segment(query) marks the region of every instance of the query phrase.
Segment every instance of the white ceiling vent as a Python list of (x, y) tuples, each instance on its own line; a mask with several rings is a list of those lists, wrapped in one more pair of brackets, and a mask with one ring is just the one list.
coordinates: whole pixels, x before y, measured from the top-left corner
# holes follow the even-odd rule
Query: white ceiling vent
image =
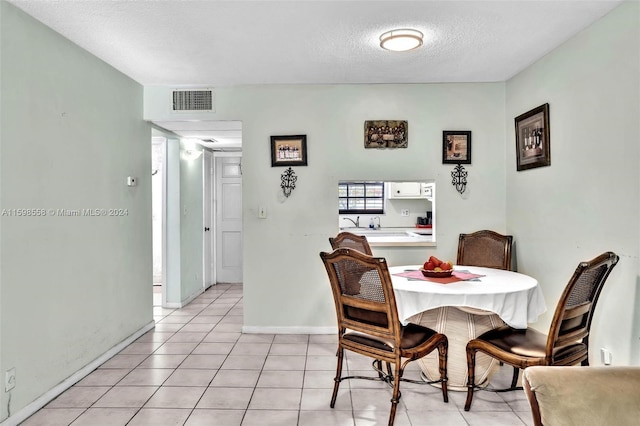
[(189, 90), (181, 90), (172, 90), (172, 112), (214, 112), (213, 97), (213, 91), (209, 89)]

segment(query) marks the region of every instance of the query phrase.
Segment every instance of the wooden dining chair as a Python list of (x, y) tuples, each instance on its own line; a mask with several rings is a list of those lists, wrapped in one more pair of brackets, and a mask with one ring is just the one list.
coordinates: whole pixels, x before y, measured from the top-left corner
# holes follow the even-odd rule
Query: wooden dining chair
[(345, 231), (340, 233), (334, 237), (330, 237), (329, 239), (332, 249), (343, 248), (351, 248), (359, 251), (363, 253), (368, 255), (372, 255), (372, 251), (365, 236), (358, 235)]
[[(338, 323), (338, 343), (336, 376), (330, 406), (334, 408), (341, 380), (357, 378), (375, 380), (382, 380), (393, 387), (388, 425), (393, 425), (398, 402), (401, 396), (400, 389), (400, 381), (407, 381), (415, 383), (426, 383), (403, 378), (404, 369), (409, 362), (419, 359), (429, 354), (434, 350), (438, 350), (440, 379), (429, 383), (440, 383), (444, 401), (448, 403), (447, 382), (447, 355), (448, 341), (446, 336), (426, 327), (410, 323), (404, 326), (400, 323), (391, 279), (385, 259), (367, 255), (357, 250), (348, 248), (339, 248), (330, 253), (322, 252), (320, 256), (325, 266), (333, 293)], [(373, 358), (373, 366), (378, 373), (378, 377), (342, 376), (344, 349)], [(388, 367), (385, 373), (381, 368), (381, 362), (386, 362)], [(354, 288), (360, 289), (356, 295), (353, 291)], [(390, 365), (395, 365), (393, 372)]]
[[(512, 253), (513, 237), (510, 235), (503, 235), (491, 230), (482, 230), (467, 234), (459, 234), (458, 250), (456, 264), (461, 265), (485, 267), (507, 270), (513, 270), (512, 265)], [(519, 375), (519, 369), (514, 368), (513, 373), (512, 384), (515, 388)]]
[(489, 267), (506, 270), (512, 270), (512, 251), (513, 237), (510, 235), (503, 235), (490, 230), (483, 230), (468, 234), (459, 234), (459, 240), (456, 264), (460, 265), (471, 266)]
[[(475, 385), (475, 365), (476, 353), (480, 352), (519, 369), (540, 365), (551, 366), (588, 365), (589, 335), (593, 314), (601, 291), (608, 277), (620, 258), (612, 252), (606, 252), (593, 259), (579, 264), (564, 290), (557, 304), (548, 335), (531, 328), (523, 329), (515, 329), (505, 326), (488, 331), (467, 343), (466, 350), (468, 373), (467, 396), (464, 409), (468, 412), (472, 402)], [(516, 388), (513, 382), (511, 387), (496, 391), (512, 390)]]

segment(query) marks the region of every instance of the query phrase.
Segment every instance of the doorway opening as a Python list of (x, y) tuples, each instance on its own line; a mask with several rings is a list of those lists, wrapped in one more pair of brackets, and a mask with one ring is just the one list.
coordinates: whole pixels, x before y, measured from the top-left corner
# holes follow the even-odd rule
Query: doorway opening
[[(192, 276), (183, 275), (185, 265), (192, 269), (197, 261), (201, 266), (194, 278), (201, 283), (201, 291), (205, 291), (209, 286), (220, 283), (242, 283), (242, 223), (241, 122), (235, 121), (219, 122), (198, 121), (194, 122), (153, 122), (159, 128), (179, 137), (175, 139), (170, 135), (156, 134), (152, 139), (153, 282), (154, 305), (169, 308), (178, 307), (195, 297)], [(184, 224), (194, 224), (198, 221), (185, 222), (181, 219), (200, 203), (202, 226), (201, 230), (202, 252), (194, 249), (195, 235), (193, 226), (190, 230), (188, 245), (191, 255), (181, 259), (182, 252)], [(196, 143), (205, 149), (201, 156), (187, 159), (180, 154), (184, 149), (183, 143)], [(189, 182), (191, 191), (201, 184), (193, 179), (200, 173), (196, 171), (201, 167), (202, 172), (201, 203), (198, 202), (196, 193), (191, 192), (183, 197), (184, 183)]]

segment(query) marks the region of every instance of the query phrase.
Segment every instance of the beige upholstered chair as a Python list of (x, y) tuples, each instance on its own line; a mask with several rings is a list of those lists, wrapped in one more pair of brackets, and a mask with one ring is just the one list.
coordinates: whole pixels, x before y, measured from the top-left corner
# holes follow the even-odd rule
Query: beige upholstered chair
[(457, 258), (456, 264), (461, 265), (487, 267), (506, 270), (511, 270), (511, 262), (513, 237), (510, 235), (502, 235), (490, 230), (483, 230), (468, 234), (460, 234), (459, 238)]
[[(440, 379), (435, 381), (441, 384), (444, 401), (448, 402), (446, 369), (448, 340), (446, 336), (428, 328), (414, 324), (402, 326), (399, 320), (391, 279), (385, 259), (373, 257), (354, 249), (340, 248), (331, 253), (321, 252), (320, 256), (324, 263), (332, 289), (338, 321), (338, 344), (336, 377), (330, 407), (334, 408), (341, 380), (356, 378), (364, 378), (374, 380), (383, 380), (393, 387), (388, 425), (393, 425), (398, 402), (401, 396), (400, 389), (400, 380), (411, 381), (402, 377), (405, 367), (409, 362), (422, 358), (437, 349), (439, 357)], [(374, 367), (378, 373), (378, 377), (342, 376), (344, 349), (373, 358)], [(387, 373), (382, 371), (382, 362), (387, 362)], [(392, 372), (391, 364), (395, 366)]]
[(606, 252), (591, 260), (579, 264), (564, 290), (557, 305), (548, 334), (542, 333), (532, 328), (516, 329), (506, 326), (491, 330), (468, 342), (466, 347), (468, 370), (468, 387), (465, 411), (470, 409), (475, 388), (475, 363), (476, 353), (480, 352), (519, 369), (538, 365), (553, 366), (588, 365), (589, 335), (593, 314), (601, 291), (609, 275), (619, 260), (618, 256), (611, 252)]
[(368, 255), (372, 255), (371, 249), (365, 236), (356, 235), (352, 233), (348, 232), (341, 232), (335, 237), (330, 237), (329, 239), (332, 249), (343, 248), (351, 248), (359, 251), (363, 253)]
[(525, 369), (523, 375), (523, 386), (531, 407), (534, 426), (582, 425), (580, 426), (622, 425), (629, 426), (638, 424), (640, 417), (640, 367), (636, 366), (563, 367), (536, 366)]

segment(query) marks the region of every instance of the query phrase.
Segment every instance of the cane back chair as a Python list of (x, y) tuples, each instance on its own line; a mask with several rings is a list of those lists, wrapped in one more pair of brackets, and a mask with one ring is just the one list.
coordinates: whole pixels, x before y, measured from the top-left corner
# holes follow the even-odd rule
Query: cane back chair
[[(360, 378), (386, 381), (393, 389), (388, 425), (393, 425), (398, 402), (401, 396), (400, 389), (400, 381), (419, 382), (402, 378), (404, 370), (408, 363), (423, 357), (435, 350), (438, 350), (440, 379), (431, 383), (440, 383), (444, 401), (448, 403), (446, 366), (448, 342), (446, 336), (428, 328), (415, 324), (401, 325), (399, 318), (391, 280), (385, 258), (371, 257), (355, 249), (341, 248), (330, 253), (322, 252), (320, 256), (325, 266), (332, 289), (338, 321), (338, 343), (336, 376), (330, 406), (334, 408), (340, 382), (347, 379)], [(373, 358), (374, 367), (379, 377), (342, 376), (344, 349)], [(387, 363), (387, 373), (382, 371), (381, 362)], [(395, 367), (392, 373), (390, 365)]]
[(372, 251), (366, 237), (358, 235), (346, 231), (340, 233), (334, 237), (330, 237), (329, 239), (332, 249), (343, 248), (351, 248), (359, 251), (363, 253), (368, 255), (372, 255)]
[(460, 234), (459, 238), (457, 258), (456, 264), (460, 265), (471, 266), (489, 267), (498, 269), (511, 270), (513, 236), (509, 235), (503, 235), (490, 230), (482, 230), (468, 234)]
[[(513, 237), (510, 235), (503, 235), (491, 230), (481, 230), (473, 233), (459, 235), (458, 250), (456, 264), (461, 265), (485, 267), (507, 270), (512, 270), (512, 253)], [(519, 369), (514, 367), (511, 387), (516, 387), (519, 375)]]
[[(595, 307), (602, 289), (608, 277), (620, 258), (612, 252), (606, 252), (593, 259), (579, 264), (564, 290), (556, 307), (549, 331), (546, 335), (532, 328), (522, 329), (515, 329), (505, 326), (488, 331), (468, 342), (466, 347), (468, 370), (467, 398), (464, 407), (467, 412), (471, 408), (474, 389), (476, 352), (480, 352), (519, 369), (537, 365), (553, 366), (588, 365), (589, 333)], [(513, 382), (511, 387), (505, 390), (515, 389)]]

